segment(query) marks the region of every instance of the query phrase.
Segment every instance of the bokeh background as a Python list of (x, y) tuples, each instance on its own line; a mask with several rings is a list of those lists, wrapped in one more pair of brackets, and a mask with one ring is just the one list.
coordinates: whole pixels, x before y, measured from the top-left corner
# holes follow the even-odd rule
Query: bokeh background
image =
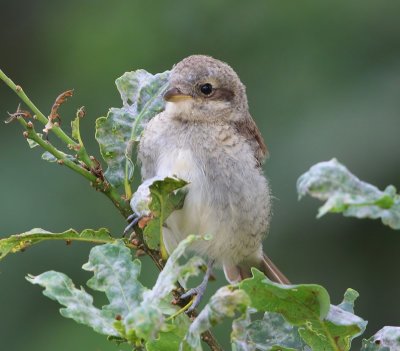
[[(321, 283), (330, 293), (333, 303), (339, 303), (347, 287), (360, 291), (355, 312), (369, 321), (366, 337), (371, 335), (383, 326), (400, 324), (400, 282), (397, 276), (400, 263), (400, 233), (383, 226), (379, 221), (351, 219), (332, 214), (316, 221), (317, 201), (311, 199), (297, 200), (296, 179), (313, 164), (336, 157), (361, 178), (383, 188), (390, 183), (400, 188), (400, 93), (400, 2), (394, 0), (376, 1), (307, 1), (297, 2), (275, 1), (141, 1), (125, 0), (113, 1), (43, 0), (10, 1), (0, 0), (0, 67), (21, 86), (43, 112), (47, 115), (55, 98), (62, 91), (74, 88), (76, 93), (61, 110), (66, 130), (78, 106), (86, 105), (87, 115), (81, 124), (84, 139), (91, 154), (99, 155), (94, 136), (95, 118), (106, 114), (109, 107), (122, 105), (113, 81), (126, 71), (142, 68), (154, 73), (164, 71), (186, 56), (196, 53), (208, 54), (232, 64), (246, 85), (251, 111), (265, 137), (271, 156), (264, 168), (275, 196), (273, 223), (264, 248), (294, 283)], [(61, 231), (71, 227), (78, 229), (107, 227), (118, 237), (125, 223), (106, 197), (94, 191), (85, 180), (65, 168), (40, 160), (40, 150), (30, 150), (17, 123), (0, 124), (0, 237), (40, 227), (53, 231)], [(27, 273), (36, 274), (52, 269), (68, 273), (79, 286), (91, 276), (79, 268), (86, 261), (91, 245), (75, 243), (68, 247), (63, 243), (51, 242), (34, 247), (21, 254), (11, 255), (0, 263), (0, 348), (6, 350), (123, 350), (90, 330), (60, 316), (57, 304), (41, 295), (41, 288), (29, 284), (24, 278)], [(4, 120), (18, 105), (18, 98), (0, 81), (0, 114)], [(149, 286), (157, 275), (152, 263), (144, 258), (143, 279)], [(224, 283), (220, 273), (217, 282), (210, 285), (211, 292)], [(360, 338), (352, 344), (357, 350), (361, 342)], [(97, 305), (105, 302), (98, 296)], [(227, 334), (223, 327), (216, 331)]]

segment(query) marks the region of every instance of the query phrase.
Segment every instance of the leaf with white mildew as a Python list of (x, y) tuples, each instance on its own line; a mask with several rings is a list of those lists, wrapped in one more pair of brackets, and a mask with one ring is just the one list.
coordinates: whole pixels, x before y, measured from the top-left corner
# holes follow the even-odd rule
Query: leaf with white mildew
[(29, 231), (19, 234), (12, 235), (6, 238), (0, 239), (0, 259), (4, 258), (7, 254), (22, 251), (31, 246), (40, 242), (50, 240), (77, 241), (81, 241), (95, 243), (106, 243), (115, 241), (116, 239), (112, 237), (106, 228), (100, 228), (99, 230), (87, 229), (80, 232), (73, 229), (70, 229), (60, 233), (53, 233), (40, 228), (35, 228)]
[(396, 192), (396, 188), (390, 185), (383, 191), (372, 185), (362, 181), (352, 174), (346, 167), (339, 163), (335, 158), (330, 161), (322, 162), (313, 166), (297, 180), (297, 190), (300, 197), (306, 194), (327, 202), (319, 209), (318, 218), (324, 215), (328, 212), (339, 212), (346, 216), (351, 216), (359, 218), (370, 218), (374, 219), (381, 218), (383, 224), (387, 225), (394, 229), (400, 229), (400, 196)]
[(395, 351), (400, 350), (400, 327), (386, 326), (380, 330), (373, 336), (367, 340), (363, 340), (361, 351)]
[(169, 71), (153, 75), (143, 70), (139, 70), (131, 72), (127, 72), (115, 81), (123, 102), (122, 108), (111, 108), (106, 117), (101, 117), (96, 120), (96, 139), (100, 146), (101, 155), (108, 165), (105, 176), (112, 185), (117, 187), (132, 180), (134, 167), (134, 163), (132, 159), (132, 153), (134, 144), (138, 142), (142, 131), (149, 120), (164, 109), (165, 104), (162, 96), (166, 89), (169, 75)]
[(237, 315), (242, 316), (246, 313), (247, 308), (250, 302), (249, 296), (242, 290), (241, 290), (228, 286), (219, 289), (211, 298), (209, 302), (190, 326), (189, 330), (181, 344), (180, 351), (186, 351), (191, 350), (200, 351), (202, 350), (201, 343), (201, 333), (207, 330), (211, 327), (222, 322), (226, 318), (232, 318)]
[(37, 276), (28, 275), (27, 280), (33, 284), (37, 284), (45, 287), (43, 294), (51, 299), (55, 300), (66, 307), (60, 309), (61, 315), (67, 318), (71, 318), (78, 322), (89, 326), (99, 333), (107, 335), (119, 336), (118, 332), (114, 327), (115, 316), (110, 315), (109, 311), (97, 309), (93, 304), (93, 297), (84, 290), (75, 287), (71, 279), (61, 272), (49, 271)]

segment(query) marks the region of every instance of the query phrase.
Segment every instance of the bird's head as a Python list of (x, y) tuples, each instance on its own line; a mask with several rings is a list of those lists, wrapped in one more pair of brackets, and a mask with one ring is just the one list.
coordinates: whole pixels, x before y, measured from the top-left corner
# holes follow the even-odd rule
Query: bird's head
[(248, 110), (247, 100), (245, 88), (235, 71), (227, 64), (211, 57), (202, 55), (193, 55), (184, 59), (174, 66), (171, 72), (169, 87), (163, 98), (167, 101), (166, 111), (174, 117), (186, 120), (205, 122), (212, 122), (216, 120), (239, 120)]

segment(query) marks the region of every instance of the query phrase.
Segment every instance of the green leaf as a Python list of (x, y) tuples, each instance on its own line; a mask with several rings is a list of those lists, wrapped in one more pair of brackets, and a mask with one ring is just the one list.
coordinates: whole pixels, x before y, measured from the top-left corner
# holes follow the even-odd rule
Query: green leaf
[(98, 333), (107, 335), (118, 336), (120, 335), (113, 326), (115, 319), (110, 315), (108, 311), (101, 310), (93, 306), (93, 298), (83, 288), (77, 289), (71, 280), (65, 274), (53, 271), (49, 271), (37, 276), (28, 275), (27, 280), (33, 284), (42, 285), (45, 289), (42, 294), (54, 300), (67, 307), (60, 310), (61, 315), (67, 318), (71, 318), (78, 322), (91, 327)]
[[(46, 161), (52, 163), (57, 162), (58, 159), (53, 155), (50, 152), (46, 151), (42, 154), (41, 158)], [(70, 160), (74, 162), (76, 162), (76, 158), (73, 156), (69, 154), (64, 153), (60, 151), (59, 151), (65, 158)]]
[(175, 210), (180, 209), (183, 205), (186, 194), (185, 189), (181, 189), (189, 183), (183, 180), (169, 177), (163, 178), (158, 176), (145, 180), (139, 187), (132, 197), (130, 204), (132, 209), (139, 217), (150, 216), (152, 218), (147, 224), (143, 231), (144, 240), (149, 248), (154, 249), (159, 249), (160, 241), (163, 225), (170, 214)]
[(163, 269), (160, 273), (153, 289), (145, 293), (144, 297), (144, 301), (157, 304), (164, 298), (168, 296), (171, 291), (175, 288), (175, 284), (178, 279), (183, 287), (186, 288), (186, 281), (192, 276), (198, 275), (200, 271), (200, 266), (204, 265), (204, 261), (198, 257), (193, 257), (183, 264), (179, 264), (179, 260), (190, 245), (197, 240), (203, 240), (200, 236), (190, 235), (179, 243), (176, 249), (170, 255)]
[(257, 320), (250, 323), (246, 329), (247, 337), (247, 344), (251, 344), (256, 346), (257, 350), (273, 351), (278, 350), (287, 351), (306, 350), (310, 350), (302, 340), (298, 332), (298, 328), (290, 324), (278, 313), (266, 312), (262, 320)]
[(59, 233), (53, 233), (39, 228), (35, 228), (30, 231), (4, 238), (0, 240), (0, 259), (4, 258), (8, 254), (24, 250), (30, 246), (45, 240), (58, 240), (71, 241), (69, 240), (97, 243), (113, 242), (115, 239), (111, 237), (109, 231), (105, 228), (101, 228), (98, 230), (86, 229), (81, 232), (78, 232), (72, 229)]
[(319, 209), (318, 218), (329, 212), (341, 212), (346, 216), (351, 216), (359, 218), (370, 218), (374, 219), (381, 218), (383, 224), (387, 225), (394, 229), (400, 229), (400, 197), (396, 192), (395, 187), (389, 186), (383, 191), (372, 185), (362, 181), (348, 171), (346, 167), (339, 163), (335, 158), (330, 161), (322, 162), (311, 167), (309, 171), (305, 173), (298, 179), (297, 188), (300, 198), (306, 194), (324, 201), (326, 200), (325, 204)]
[(281, 313), (289, 323), (296, 325), (301, 325), (310, 319), (321, 320), (327, 316), (330, 306), (330, 299), (326, 290), (321, 286), (313, 284), (293, 285), (282, 285), (274, 283), (267, 279), (263, 273), (253, 268), (253, 278), (243, 280), (239, 285), (251, 298), (251, 306), (255, 308), (259, 311), (267, 312), (274, 312)]
[(141, 262), (137, 259), (132, 261), (130, 251), (120, 240), (112, 245), (102, 245), (94, 247), (91, 251), (89, 257), (89, 261), (81, 267), (85, 270), (93, 272), (94, 276), (86, 284), (94, 290), (104, 292), (110, 302), (108, 306), (103, 306), (103, 310), (109, 311), (114, 317), (118, 315), (122, 316), (132, 311), (135, 306), (138, 306), (146, 289), (142, 285), (138, 280), (141, 268)]
[(256, 344), (249, 339), (249, 334), (248, 330), (251, 323), (251, 312), (254, 312), (254, 310), (247, 308), (245, 313), (244, 313), (232, 322), (231, 342), (232, 350), (235, 351), (256, 351)]
[[(353, 338), (359, 335), (365, 330), (366, 322), (353, 314), (337, 306), (330, 305), (330, 299), (328, 294), (324, 288), (320, 286), (311, 284), (295, 285), (282, 285), (269, 281), (260, 271), (253, 269), (253, 278), (244, 280), (238, 285), (251, 297), (251, 306), (257, 309), (258, 311), (280, 313), (289, 323), (298, 327), (299, 334), (306, 343), (314, 350), (349, 350)], [(355, 293), (349, 292), (345, 298), (344, 306), (347, 308), (349, 303), (353, 303), (356, 297)]]
[(176, 281), (180, 280), (184, 282), (191, 276), (199, 273), (199, 265), (204, 262), (198, 258), (193, 258), (187, 262), (179, 264), (179, 259), (184, 253), (188, 246), (196, 240), (202, 240), (197, 236), (190, 236), (179, 244), (177, 248), (171, 255), (164, 269), (160, 274), (154, 287), (150, 290), (144, 287), (139, 281), (141, 266), (139, 259), (132, 261), (131, 253), (122, 240), (107, 244), (94, 247), (90, 253), (89, 260), (82, 268), (93, 273), (93, 277), (86, 284), (95, 291), (104, 292), (109, 302), (100, 309), (93, 306), (93, 298), (82, 289), (77, 289), (69, 278), (61, 273), (50, 271), (35, 277), (31, 276), (27, 278), (31, 283), (43, 286), (45, 295), (65, 306), (60, 311), (62, 315), (93, 328), (97, 332), (111, 336), (117, 343), (126, 341), (135, 346), (142, 346), (147, 343), (150, 348), (164, 350), (174, 350), (171, 345), (176, 347), (188, 330), (190, 322), (186, 315), (174, 316), (178, 308), (170, 304), (171, 298), (171, 292), (175, 287)]
[(155, 180), (149, 187), (151, 199), (149, 206), (153, 219), (145, 226), (143, 233), (145, 241), (149, 248), (158, 250), (162, 236), (162, 231), (163, 225), (170, 214), (175, 210), (182, 208), (186, 194), (186, 191), (176, 191), (182, 188), (189, 183), (181, 179), (167, 177), (167, 178), (160, 180)]
[[(33, 148), (38, 146), (39, 144), (35, 141), (31, 139), (27, 138), (29, 139), (26, 139), (30, 148)], [(43, 136), (43, 134), (41, 133), (37, 133), (37, 134), (41, 139)]]
[(219, 289), (211, 298), (209, 302), (199, 314), (189, 327), (189, 330), (182, 343), (182, 350), (190, 350), (201, 351), (201, 333), (207, 330), (211, 327), (222, 322), (226, 318), (233, 318), (237, 313), (241, 316), (245, 314), (250, 301), (249, 296), (242, 290), (236, 289), (231, 286), (226, 286)]
[(361, 351), (391, 351), (400, 350), (400, 327), (386, 326), (379, 331), (373, 336), (367, 340), (363, 340)]
[(189, 319), (186, 315), (181, 314), (168, 323), (168, 331), (164, 332), (160, 332), (159, 337), (146, 343), (147, 351), (174, 351), (179, 350), (179, 347), (188, 329), (190, 324)]
[(125, 180), (130, 182), (133, 176), (133, 168), (132, 153), (134, 144), (139, 141), (142, 130), (149, 120), (164, 109), (164, 102), (162, 96), (167, 87), (169, 74), (169, 71), (154, 75), (142, 70), (136, 70), (138, 71), (128, 72), (116, 80), (116, 84), (123, 101), (123, 108), (111, 108), (106, 117), (101, 117), (96, 120), (96, 138), (100, 146), (101, 153), (108, 166), (105, 175), (108, 181), (114, 186), (121, 186)]
[(356, 290), (349, 288), (345, 291), (344, 298), (341, 304), (338, 305), (338, 307), (345, 311), (352, 313), (354, 313), (354, 301), (359, 297), (359, 293)]
[(306, 328), (299, 328), (300, 335), (313, 350), (318, 350), (326, 348), (326, 350), (350, 350), (352, 340), (356, 337), (362, 334), (365, 330), (367, 323), (359, 317), (353, 314), (343, 310), (337, 306), (331, 305), (330, 310), (326, 318), (320, 323), (314, 323), (310, 326), (306, 325)]
[[(152, 340), (156, 339), (161, 331), (170, 330), (171, 324), (165, 324), (165, 316), (164, 318), (165, 309), (163, 310), (162, 306), (165, 305), (166, 300), (170, 302), (172, 299), (171, 291), (176, 287), (175, 283), (179, 280), (184, 287), (188, 278), (199, 273), (199, 267), (204, 263), (199, 257), (194, 257), (182, 265), (178, 262), (186, 250), (188, 246), (197, 240), (201, 240), (202, 237), (191, 235), (179, 243), (177, 247), (172, 253), (168, 259), (164, 268), (160, 273), (153, 288), (144, 292), (142, 301), (139, 307), (129, 312), (124, 321), (127, 330), (134, 330), (135, 335), (146, 340)], [(188, 325), (184, 328), (186, 333)], [(176, 312), (176, 309), (171, 312)]]
[(81, 144), (80, 129), (80, 117), (78, 116), (76, 116), (74, 120), (71, 121), (72, 138), (76, 140), (79, 144)]

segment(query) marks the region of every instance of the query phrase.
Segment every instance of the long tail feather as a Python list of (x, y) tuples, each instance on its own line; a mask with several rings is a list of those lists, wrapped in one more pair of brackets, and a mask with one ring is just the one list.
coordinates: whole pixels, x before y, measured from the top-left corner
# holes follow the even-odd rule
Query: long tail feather
[(289, 285), (291, 283), (290, 282), (286, 276), (281, 272), (266, 254), (263, 254), (262, 260), (261, 260), (260, 264), (260, 268), (267, 277), (271, 280), (278, 283), (283, 284)]

